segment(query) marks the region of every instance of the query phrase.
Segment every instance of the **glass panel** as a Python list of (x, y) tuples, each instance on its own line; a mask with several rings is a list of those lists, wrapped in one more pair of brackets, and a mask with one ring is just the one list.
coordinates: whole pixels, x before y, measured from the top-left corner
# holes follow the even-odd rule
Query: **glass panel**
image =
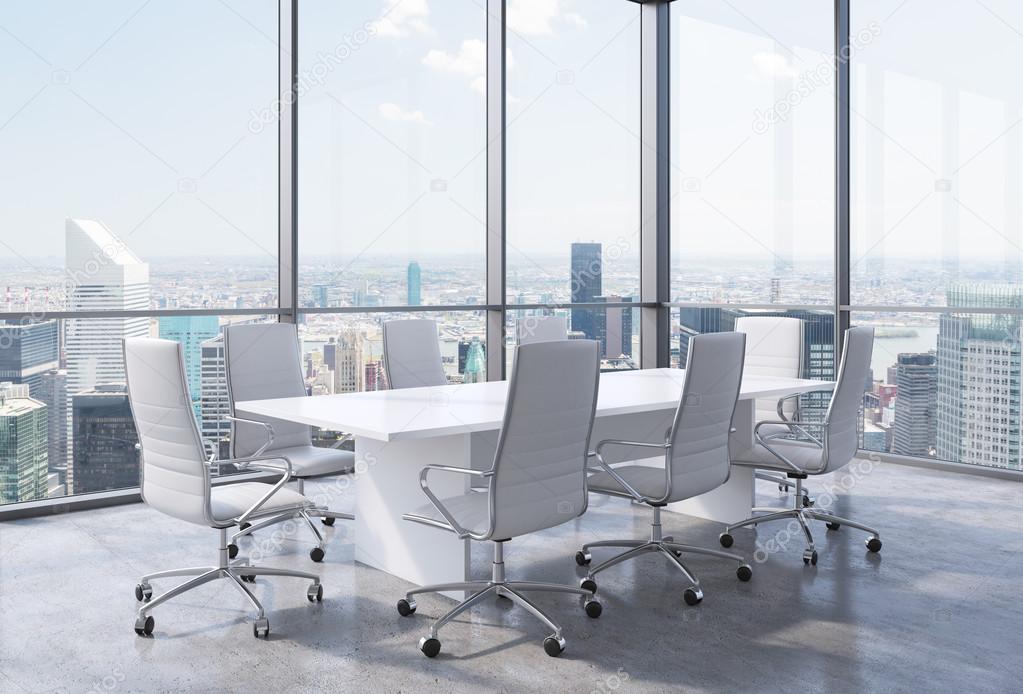
[(381, 390), (387, 389), (382, 356), (382, 326), (385, 321), (413, 318), (427, 318), (437, 321), (442, 361), (450, 383), (470, 383), (486, 381), (486, 317), (483, 311), (460, 311), (456, 312), (311, 314), (304, 315), (299, 329), (309, 392), (314, 395)]
[[(865, 395), (864, 448), (898, 454), (941, 459), (961, 463), (1023, 470), (1023, 444), (1021, 440), (1021, 315), (951, 312), (945, 313), (853, 313), (853, 323), (875, 327), (873, 374)], [(1017, 290), (1012, 297), (1000, 296), (1001, 305), (1023, 306), (1023, 291)], [(961, 304), (984, 305), (985, 295), (960, 296)]]
[(595, 339), (601, 342), (601, 371), (631, 370), (638, 368), (640, 351), (640, 310), (623, 307), (612, 307), (597, 309), (582, 309), (551, 305), (553, 306), (537, 309), (509, 310), (507, 314), (506, 341), (506, 372), (510, 375), (519, 332), (529, 335), (534, 334), (540, 321), (549, 316), (564, 319), (568, 339)]
[(186, 376), (191, 402), (201, 432), (223, 459), (228, 457), (229, 425), (222, 419), (229, 411), (224, 363), (222, 329), (227, 325), (277, 320), (263, 316), (181, 316), (155, 318), (50, 320), (0, 323), (0, 504), (135, 487), (138, 483), (137, 438), (126, 393), (121, 342), (126, 337), (158, 337), (183, 343)]
[(300, 3), (299, 24), (300, 121), (298, 162), (299, 190), (299, 305), (320, 307), (485, 304), (485, 248), (486, 120), (484, 79), (486, 14), (482, 4), (388, 0), (355, 0), (348, 2), (313, 0)]
[(874, 36), (852, 52), (852, 191), (851, 286), (854, 305), (946, 306), (954, 285), (967, 282), (1019, 284), (1023, 268), (1023, 148), (1023, 103), (1011, 67), (1023, 59), (1019, 30), (1023, 25), (1023, 6), (1010, 0), (952, 4), (937, 13), (925, 4), (910, 3), (897, 7), (887, 0), (854, 0), (851, 4), (853, 27), (868, 28), (863, 37)]
[(0, 285), (7, 287), (1, 310), (19, 312), (98, 309), (277, 307), (278, 161), (277, 128), (263, 127), (250, 116), (273, 103), (278, 92), (276, 38), (278, 31), (277, 0), (254, 0), (237, 9), (203, 0), (143, 4), (122, 0), (93, 4), (64, 1), (45, 3), (6, 3), (0, 33), (0, 90), (5, 96), (0, 108), (0, 223)]
[(640, 218), (639, 202), (640, 126), (640, 6), (620, 0), (569, 0), (559, 3), (510, 3), (508, 8), (507, 139), (507, 301), (534, 304), (591, 302), (602, 296), (631, 297), (638, 301)]
[(833, 4), (811, 0), (790, 0), (783, 2), (694, 0), (671, 5), (671, 110), (672, 298), (678, 302), (825, 304), (833, 302), (834, 158), (834, 119)]
[[(836, 372), (834, 342), (834, 313), (825, 311), (783, 310), (776, 311), (748, 310), (717, 307), (683, 308), (673, 315), (671, 358), (672, 368), (685, 368), (688, 356), (689, 338), (699, 334), (722, 332), (734, 330), (737, 318), (748, 316), (769, 316), (792, 317), (804, 321), (804, 341), (801, 355), (803, 367), (802, 378), (830, 381), (834, 380)], [(798, 418), (802, 421), (823, 421), (831, 398), (825, 393), (810, 393), (800, 397)]]

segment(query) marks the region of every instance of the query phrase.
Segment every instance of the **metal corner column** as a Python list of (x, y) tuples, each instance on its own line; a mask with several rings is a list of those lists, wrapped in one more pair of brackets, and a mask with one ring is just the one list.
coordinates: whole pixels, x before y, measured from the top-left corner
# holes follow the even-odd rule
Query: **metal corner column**
[(850, 323), (850, 280), (851, 168), (851, 87), (850, 0), (835, 0), (835, 66), (836, 88), (835, 94), (836, 124), (836, 187), (835, 264), (835, 355), (836, 367), (841, 354), (843, 336)]
[(280, 321), (285, 322), (297, 322), (298, 294), (297, 259), (297, 134), (298, 112), (298, 0), (279, 0), (279, 84), (280, 112), (278, 121), (279, 133), (279, 247), (278, 252)]
[(486, 80), (487, 87), (486, 104), (486, 271), (487, 317), (487, 339), (486, 362), (488, 380), (501, 380), (505, 379), (506, 281), (506, 131), (506, 21), (506, 0), (486, 0), (486, 43), (487, 47)]
[(641, 302), (656, 305), (640, 309), (641, 343), (640, 368), (650, 368), (670, 366), (670, 278), (670, 103), (669, 0), (641, 4), (641, 205)]

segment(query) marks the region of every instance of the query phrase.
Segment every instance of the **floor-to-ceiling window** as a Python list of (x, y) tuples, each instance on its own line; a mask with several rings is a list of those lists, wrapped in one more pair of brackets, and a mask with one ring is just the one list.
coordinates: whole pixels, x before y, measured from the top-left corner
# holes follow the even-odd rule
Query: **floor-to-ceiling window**
[(278, 308), (278, 146), (276, 129), (258, 127), (251, 115), (272, 104), (278, 95), (278, 2), (271, 0), (238, 3), (121, 1), (91, 4), (73, 2), (7, 3), (0, 12), (0, 162), (0, 316), (0, 504), (138, 486), (138, 465), (135, 434), (125, 392), (120, 340), (133, 336), (164, 337), (182, 342), (193, 408), (214, 448), (222, 443), (224, 430), (212, 420), (227, 394), (215, 392), (222, 379), (222, 355), (218, 363), (215, 343), (227, 322), (275, 319)]
[[(670, 34), (671, 118), (670, 176), (671, 238), (672, 366), (685, 367), (690, 337), (701, 333), (732, 330), (741, 315), (790, 316), (806, 320), (803, 362), (806, 377), (828, 379), (834, 376), (834, 325), (835, 111), (834, 14), (832, 5), (814, 0), (788, 0), (776, 3), (699, 1), (671, 4)], [(808, 395), (802, 413), (805, 418), (821, 417), (827, 402)]]
[(852, 323), (875, 327), (873, 375), (865, 397), (864, 448), (897, 454), (1019, 470), (1023, 461), (1021, 434), (1021, 320), (1023, 309), (1023, 100), (1008, 68), (1023, 58), (1023, 12), (1017, 3), (998, 1), (949, 4), (936, 13), (928, 3), (852, 0), (852, 27), (870, 27), (870, 40), (861, 41), (852, 51), (852, 95), (850, 107), (852, 150), (850, 264)]

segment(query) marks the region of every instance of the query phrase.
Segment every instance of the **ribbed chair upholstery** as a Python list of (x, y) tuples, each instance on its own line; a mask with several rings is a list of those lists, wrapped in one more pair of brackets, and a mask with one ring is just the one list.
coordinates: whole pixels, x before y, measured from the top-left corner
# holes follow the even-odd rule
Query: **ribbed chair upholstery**
[(516, 323), (516, 330), (517, 344), (522, 345), (537, 342), (564, 340), (568, 339), (568, 330), (567, 319), (563, 316), (531, 316), (519, 319)]
[[(226, 369), (230, 408), (232, 458), (275, 454), (287, 457), (292, 466), (292, 476), (297, 482), (299, 493), (304, 493), (304, 480), (346, 473), (353, 471), (355, 457), (353, 452), (335, 448), (348, 439), (341, 439), (332, 447), (313, 446), (311, 427), (298, 423), (259, 417), (241, 418), (236, 413), (236, 402), (306, 396), (297, 326), (280, 322), (226, 327), (224, 331)], [(309, 552), (313, 561), (322, 561), (325, 555), (325, 540), (311, 518), (319, 516), (324, 524), (332, 526), (337, 518), (352, 519), (350, 514), (320, 508), (315, 511), (303, 511), (299, 514), (316, 540), (316, 546)], [(232, 539), (232, 545), (242, 536), (292, 517), (288, 515), (277, 519), (268, 519), (240, 530)]]
[[(747, 334), (747, 342), (744, 374), (751, 375), (799, 378), (803, 375), (803, 359), (804, 323), (801, 319), (779, 316), (743, 316), (736, 320), (735, 331)], [(799, 395), (779, 399), (757, 399), (754, 421), (790, 420), (798, 417)], [(759, 470), (755, 474), (756, 478), (776, 484), (780, 491), (794, 490), (795, 484), (783, 475)], [(809, 490), (803, 487), (804, 505), (813, 505)]]
[[(670, 503), (691, 498), (715, 489), (727, 482), (730, 472), (729, 439), (734, 412), (742, 380), (745, 338), (743, 333), (728, 332), (695, 336), (690, 342), (683, 389), (671, 428), (661, 442), (606, 440), (597, 445), (594, 456), (599, 466), (589, 480), (590, 492), (631, 499), (652, 506), (653, 516), (649, 540), (611, 540), (588, 543), (576, 554), (576, 563), (588, 567), (592, 561), (591, 549), (599, 547), (627, 548), (623, 552), (590, 569), (580, 586), (596, 591), (594, 575), (615, 565), (650, 552), (660, 553), (685, 575), (692, 585), (682, 593), (686, 603), (693, 606), (704, 598), (699, 579), (680, 559), (681, 554), (696, 554), (728, 559), (738, 563), (737, 577), (746, 582), (752, 577), (752, 569), (740, 556), (716, 550), (682, 544), (662, 535), (661, 508)], [(629, 463), (612, 466), (604, 461), (601, 452), (608, 446), (634, 448), (638, 454), (645, 451), (658, 452), (663, 456), (663, 465), (658, 467)]]
[(758, 422), (755, 431), (756, 446), (732, 461), (734, 465), (775, 470), (786, 475), (796, 482), (796, 508), (783, 510), (768, 507), (752, 509), (755, 516), (730, 526), (720, 537), (722, 546), (729, 547), (735, 542), (731, 533), (738, 528), (783, 519), (797, 519), (808, 543), (803, 555), (804, 563), (816, 566), (817, 554), (807, 520), (825, 521), (829, 530), (836, 530), (845, 525), (868, 532), (867, 549), (872, 552), (880, 551), (882, 544), (877, 530), (853, 521), (838, 517), (826, 511), (805, 507), (802, 503), (801, 484), (808, 476), (826, 474), (842, 469), (853, 460), (858, 450), (860, 409), (862, 402), (864, 384), (869, 372), (873, 346), (873, 328), (860, 326), (846, 330), (837, 380), (824, 421), (818, 422), (783, 420)]
[[(505, 413), (492, 468), (486, 471), (431, 465), (424, 468), (419, 481), (430, 503), (404, 516), (406, 520), (421, 523), (476, 541), (493, 542), (494, 556), (491, 579), (423, 587), (410, 590), (398, 604), (399, 613), (406, 617), (416, 610), (416, 594), (444, 591), (472, 591), (473, 595), (432, 624), (429, 635), (420, 641), (420, 649), (431, 658), (440, 651), (439, 628), (487, 596), (505, 596), (528, 611), (554, 631), (544, 642), (545, 651), (552, 656), (560, 654), (566, 646), (561, 627), (522, 594), (529, 591), (553, 591), (580, 595), (588, 616), (599, 617), (601, 607), (590, 590), (557, 584), (505, 580), (503, 544), (511, 539), (564, 524), (580, 516), (587, 508), (586, 463), (599, 383), (599, 343), (586, 340), (529, 343), (518, 347), (510, 381)], [(486, 493), (472, 492), (440, 500), (430, 489), (427, 477), (431, 472), (474, 476), (487, 482)]]
[[(136, 598), (143, 603), (138, 611), (135, 626), (136, 634), (147, 636), (153, 633), (154, 618), (148, 613), (167, 600), (213, 580), (227, 579), (243, 593), (258, 612), (253, 627), (255, 636), (268, 636), (269, 624), (262, 606), (244, 582), (254, 582), (256, 576), (265, 575), (299, 577), (313, 581), (306, 594), (312, 602), (322, 600), (322, 588), (317, 576), (305, 572), (232, 564), (226, 530), (249, 521), (312, 510), (315, 504), (301, 494), (283, 487), (290, 478), (291, 461), (280, 454), (217, 462), (206, 458), (188, 392), (182, 348), (178, 342), (146, 338), (129, 338), (123, 343), (124, 363), (130, 406), (138, 436), (141, 459), (140, 486), (144, 502), (156, 510), (180, 520), (217, 529), (220, 535), (219, 560), (218, 565), (156, 572), (142, 576), (135, 590)], [(283, 471), (280, 481), (273, 485), (255, 482), (211, 486), (211, 467), (228, 463), (262, 469), (265, 464)], [(151, 581), (174, 576), (193, 576), (189, 580), (153, 599)]]
[(446, 385), (447, 381), (440, 352), (437, 325), (435, 321), (426, 319), (390, 320), (383, 324), (383, 363), (388, 383), (390, 389), (399, 389)]

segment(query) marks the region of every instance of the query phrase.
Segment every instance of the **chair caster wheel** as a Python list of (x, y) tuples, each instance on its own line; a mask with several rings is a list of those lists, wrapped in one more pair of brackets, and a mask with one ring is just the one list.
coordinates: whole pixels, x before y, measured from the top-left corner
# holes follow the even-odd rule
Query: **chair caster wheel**
[(818, 561), (818, 555), (816, 550), (806, 549), (803, 554), (803, 560), (805, 565), (811, 565), (816, 566)]
[(751, 580), (752, 576), (752, 568), (748, 565), (744, 564), (739, 566), (736, 573), (738, 579), (743, 582), (747, 582)]
[(576, 552), (575, 556), (575, 560), (578, 566), (586, 566), (590, 564), (592, 559), (591, 555), (588, 551), (582, 550)]
[(590, 577), (586, 577), (581, 580), (579, 585), (581, 589), (586, 590), (592, 593), (596, 593), (597, 589), (597, 585), (595, 581)]
[(563, 637), (553, 635), (546, 638), (543, 643), (544, 650), (548, 656), (556, 657), (562, 654), (565, 650), (566, 642)]
[(703, 596), (702, 590), (698, 588), (687, 588), (684, 593), (683, 596), (685, 603), (690, 606), (694, 606), (702, 602)]
[(239, 549), (237, 545), (233, 543), (228, 545), (228, 554), (230, 559), (236, 558), (239, 552)]
[(321, 517), (321, 523), (326, 526), (334, 526), (336, 519), (333, 517)]
[(323, 591), (322, 584), (317, 583), (310, 586), (307, 590), (307, 599), (311, 602), (322, 602), (323, 596)]
[(310, 558), (315, 562), (319, 563), (324, 559), (325, 555), (324, 550), (319, 547), (314, 547), (310, 552)]
[(877, 537), (871, 537), (866, 542), (866, 546), (869, 551), (876, 553), (880, 551), (882, 547), (882, 541)]
[(734, 543), (734, 539), (732, 535), (727, 532), (719, 534), (719, 542), (723, 548), (730, 548)]
[(136, 634), (140, 636), (151, 636), (156, 622), (152, 616), (141, 616), (136, 619), (134, 629)]
[(788, 487), (784, 484), (780, 483), (778, 485), (778, 491), (782, 493), (786, 492)]
[(415, 613), (417, 606), (415, 600), (400, 599), (397, 603), (397, 611), (401, 616), (406, 617)]
[(807, 495), (803, 495), (802, 502), (804, 507), (811, 507), (814, 505), (815, 501), (813, 498)]
[(588, 617), (593, 618), (598, 618), (602, 612), (602, 606), (600, 602), (591, 598), (585, 602), (584, 609)]
[(255, 621), (253, 624), (253, 633), (254, 637), (258, 638), (269, 639), (270, 628), (268, 620), (264, 617)]
[(239, 529), (240, 531), (244, 531), (250, 528), (251, 524), (247, 522), (246, 522), (239, 525)]
[(146, 583), (138, 583), (135, 588), (135, 596), (137, 601), (142, 602), (148, 602), (152, 596), (153, 590), (150, 584)]
[(430, 658), (436, 657), (440, 652), (441, 648), (441, 644), (439, 640), (435, 638), (430, 638), (424, 637), (420, 639), (419, 647), (423, 654)]
[(249, 583), (255, 583), (256, 579), (255, 575), (244, 574), (240, 574), (239, 577), (241, 581)]
[(836, 522), (826, 522), (826, 526), (828, 530), (836, 531), (841, 528), (841, 524)]

